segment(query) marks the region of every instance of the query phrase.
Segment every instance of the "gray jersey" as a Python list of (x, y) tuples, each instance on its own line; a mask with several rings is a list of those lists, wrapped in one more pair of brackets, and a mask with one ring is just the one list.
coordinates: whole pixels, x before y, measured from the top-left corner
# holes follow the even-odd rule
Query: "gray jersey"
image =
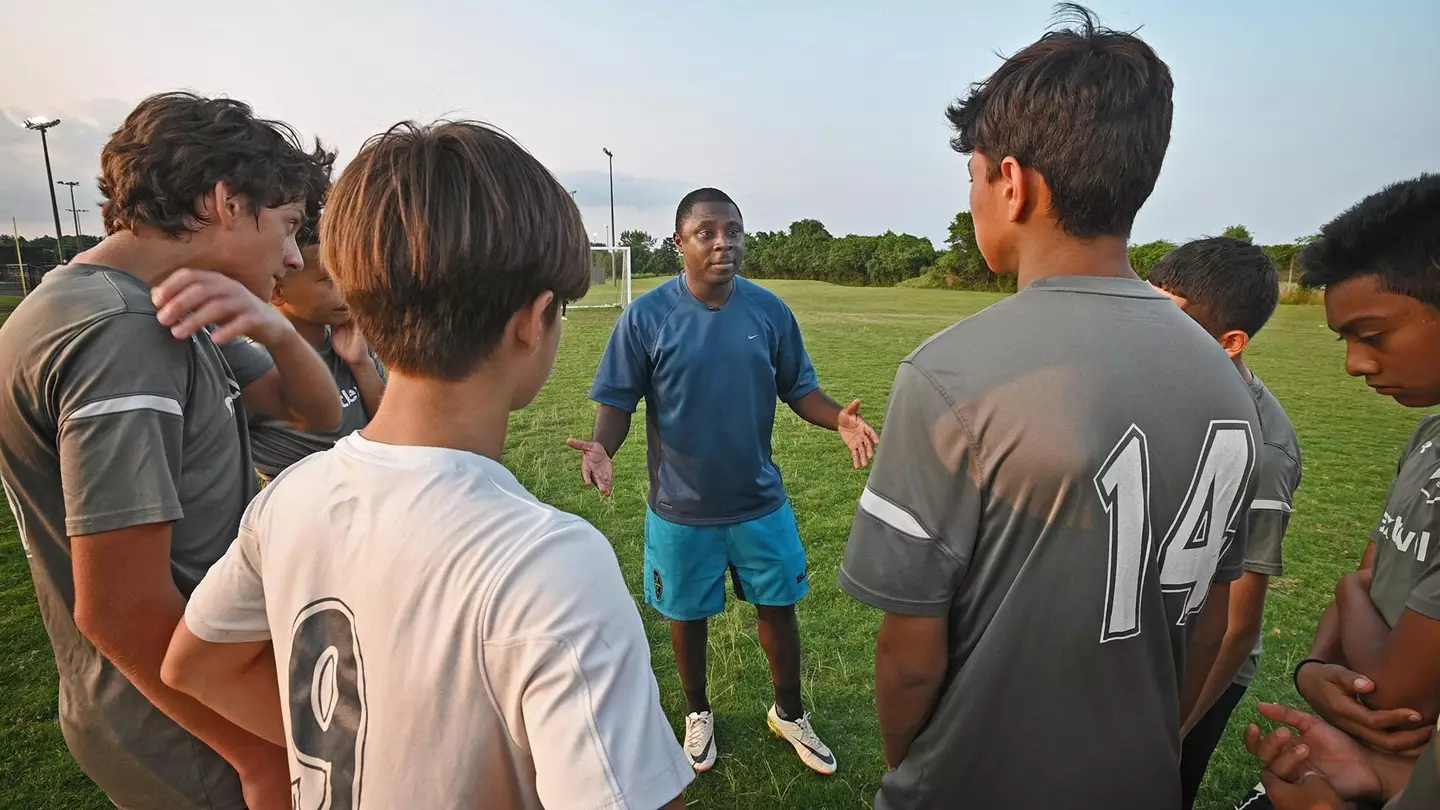
[[(1257, 489), (1249, 516), (1248, 543), (1243, 567), (1245, 571), (1270, 576), (1281, 576), (1284, 572), (1282, 546), (1293, 509), (1294, 494), (1301, 482), (1302, 468), (1299, 442), (1287, 414), (1259, 377), (1254, 377), (1249, 385), (1258, 412), (1262, 441), (1257, 472)], [(1263, 634), (1233, 681), (1247, 687), (1256, 676), (1263, 647)]]
[(949, 618), (948, 669), (932, 715), (897, 770), (884, 777), (876, 808), (1001, 807), (1176, 807), (1180, 801), (1179, 698), (1188, 641), (1212, 582), (1240, 576), (1248, 511), (1253, 493), (1259, 431), (1254, 403), (1223, 349), (1165, 296), (1139, 280), (1074, 277), (1043, 280), (932, 338), (901, 364), (889, 402), (879, 450), (855, 519), (840, 576), (842, 588), (867, 604), (897, 614)]
[[(316, 350), (329, 369), (339, 391), (342, 408), (342, 423), (337, 430), (326, 433), (311, 433), (300, 430), (287, 422), (256, 414), (251, 414), (250, 433), (256, 469), (269, 480), (290, 466), (309, 455), (330, 449), (340, 439), (365, 427), (373, 415), (366, 412), (354, 374), (347, 363), (336, 354), (330, 342), (330, 334), (327, 328), (324, 346)], [(386, 376), (385, 369), (372, 353), (372, 361), (383, 380)], [(264, 348), (254, 345), (255, 350), (264, 352)]]
[(269, 360), (237, 343), (220, 352), (205, 333), (181, 342), (158, 323), (149, 288), (133, 276), (93, 265), (74, 265), (56, 269), (15, 311), (0, 331), (0, 474), (27, 553), (43, 619), (54, 648), (60, 681), (60, 722), (68, 746), (83, 770), (120, 806), (158, 810), (244, 807), (237, 776), (226, 762), (147, 701), (75, 627), (70, 538), (156, 523), (171, 523), (171, 570), (178, 589), (187, 597), (235, 537), (242, 511), (257, 489), (251, 463), (241, 389), (270, 369)]
[(1440, 620), (1440, 416), (1432, 416), (1423, 421), (1409, 442), (1403, 455), (1381, 519), (1371, 538), (1377, 546), (1374, 562), (1371, 598), (1388, 625), (1393, 628), (1407, 608), (1428, 618)]

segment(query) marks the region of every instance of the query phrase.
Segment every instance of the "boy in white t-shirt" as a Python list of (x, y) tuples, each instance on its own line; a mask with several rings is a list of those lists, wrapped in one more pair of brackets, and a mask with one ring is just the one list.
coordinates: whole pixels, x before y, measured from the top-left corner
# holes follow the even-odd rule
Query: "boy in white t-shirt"
[(369, 142), (336, 183), (321, 225), (322, 255), (371, 346), (391, 373), (386, 395), (369, 426), (287, 469), (248, 507), (236, 542), (195, 591), (165, 660), (164, 679), (255, 734), (289, 748), (293, 808), (680, 808), (693, 772), (662, 712), (641, 620), (606, 538), (583, 520), (539, 502), (501, 464), (509, 413), (530, 404), (554, 366), (565, 303), (583, 297), (589, 285), (589, 245), (578, 211), (566, 190), (528, 153), (497, 130), (473, 123), (445, 123), (423, 128), (403, 123)]

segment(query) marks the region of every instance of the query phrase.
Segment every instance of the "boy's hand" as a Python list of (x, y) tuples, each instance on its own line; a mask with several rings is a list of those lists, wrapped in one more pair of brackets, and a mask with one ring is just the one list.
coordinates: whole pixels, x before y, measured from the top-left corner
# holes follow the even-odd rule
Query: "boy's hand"
[(568, 446), (582, 453), (582, 477), (587, 486), (595, 486), (604, 497), (610, 497), (612, 493), (613, 475), (613, 463), (604, 446), (597, 442), (580, 440), (572, 438), (567, 441)]
[(837, 432), (850, 450), (855, 469), (862, 469), (869, 465), (874, 456), (875, 448), (878, 443), (878, 434), (859, 414), (861, 400), (857, 399), (841, 410), (837, 422)]
[(1357, 697), (1374, 691), (1374, 683), (1360, 674), (1338, 665), (1313, 663), (1301, 668), (1297, 678), (1297, 685), (1301, 694), (1321, 718), (1341, 731), (1364, 742), (1380, 751), (1399, 754), (1415, 751), (1427, 744), (1434, 729), (1428, 726), (1416, 729), (1405, 728), (1421, 721), (1419, 713), (1410, 709), (1370, 710)]
[(1347, 810), (1353, 806), (1345, 801), (1323, 777), (1315, 774), (1308, 775), (1295, 783), (1288, 782), (1266, 768), (1262, 773), (1261, 782), (1271, 803), (1276, 810)]
[(1258, 710), (1266, 718), (1292, 727), (1302, 735), (1303, 740), (1296, 740), (1290, 730), (1282, 727), (1263, 737), (1258, 726), (1250, 725), (1246, 732), (1245, 741), (1247, 749), (1258, 758), (1277, 776), (1289, 782), (1298, 782), (1309, 773), (1319, 773), (1341, 795), (1348, 799), (1385, 799), (1384, 783), (1374, 764), (1374, 757), (1383, 756), (1366, 750), (1353, 738), (1314, 716), (1279, 705), (1261, 703)]
[(340, 325), (331, 328), (331, 345), (337, 356), (349, 365), (353, 366), (372, 363), (367, 342), (355, 322), (352, 320)]
[(294, 333), (293, 326), (283, 316), (236, 281), (218, 273), (204, 270), (180, 269), (152, 290), (152, 301), (158, 307), (157, 318), (178, 339), (187, 339), (209, 326), (218, 327), (211, 337), (216, 344), (226, 344), (244, 335), (269, 348)]

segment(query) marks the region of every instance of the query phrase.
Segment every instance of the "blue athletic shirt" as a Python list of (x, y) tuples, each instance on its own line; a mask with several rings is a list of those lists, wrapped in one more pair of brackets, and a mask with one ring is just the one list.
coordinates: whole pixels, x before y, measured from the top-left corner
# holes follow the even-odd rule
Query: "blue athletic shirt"
[(738, 276), (731, 297), (719, 310), (713, 310), (693, 296), (682, 275), (637, 298), (619, 318), (596, 375), (589, 398), (632, 414), (643, 397), (646, 403), (650, 508), (665, 520), (686, 525), (719, 525), (745, 522), (773, 512), (787, 501), (781, 475), (770, 454), (777, 397), (790, 405), (820, 387), (793, 313), (777, 295)]

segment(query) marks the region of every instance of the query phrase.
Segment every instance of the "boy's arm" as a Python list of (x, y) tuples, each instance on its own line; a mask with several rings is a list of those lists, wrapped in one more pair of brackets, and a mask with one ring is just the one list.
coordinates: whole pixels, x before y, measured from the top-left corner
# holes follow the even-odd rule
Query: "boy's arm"
[(378, 359), (372, 353), (362, 333), (353, 321), (331, 328), (331, 348), (346, 365), (356, 382), (362, 406), (368, 419), (373, 419), (378, 411), (386, 384), (386, 374)]
[(185, 611), (185, 601), (174, 584), (170, 563), (170, 525), (152, 524), (72, 538), (75, 591), (75, 619), (77, 628), (150, 702), (211, 747), (235, 767), (244, 782), (289, 769), (284, 750), (247, 731), (178, 690), (173, 689), (162, 680), (162, 663), (172, 634)]
[(230, 549), (208, 572), (191, 597), (182, 620), (174, 630), (161, 673), (167, 684), (188, 694), (246, 730), (281, 747), (286, 744), (280, 699), (281, 694), (265, 604), (258, 542), (250, 527), (255, 516), (275, 493), (276, 488), (268, 488), (251, 506)]
[[(1306, 658), (1344, 666), (1348, 666), (1341, 646), (1340, 629), (1340, 614), (1337, 604), (1332, 600), (1323, 613), (1316, 630), (1315, 639)], [(1373, 562), (1377, 547), (1375, 543), (1371, 541), (1362, 557), (1356, 571), (1373, 571)]]
[(948, 657), (948, 616), (933, 617), (886, 613), (876, 644), (876, 703), (885, 761), (892, 770), (903, 761), (911, 745), (932, 714), (946, 673)]
[[(152, 292), (160, 323), (168, 327), (176, 339), (188, 339), (211, 324), (217, 327), (211, 338), (221, 348), (238, 380), (247, 408), (310, 432), (328, 432), (339, 428), (343, 416), (338, 390), (324, 362), (283, 316), (232, 279), (213, 272), (186, 269), (175, 272)], [(236, 339), (251, 337), (263, 350)]]
[(1200, 708), (1199, 703), (1204, 687), (1215, 670), (1215, 663), (1227, 631), (1230, 606), (1230, 583), (1226, 581), (1216, 581), (1211, 585), (1187, 651), (1185, 678), (1181, 696), (1179, 718), (1183, 725)]
[(1234, 681), (1236, 676), (1254, 650), (1263, 628), (1263, 613), (1269, 577), (1264, 574), (1248, 571), (1230, 587), (1228, 623), (1218, 652), (1195, 705), (1182, 727), (1182, 738), (1202, 718)]
[(965, 427), (930, 379), (908, 362), (900, 364), (885, 420), (886, 443), (880, 450), (858, 507), (840, 573), (840, 586), (853, 597), (886, 613), (876, 651), (876, 699), (888, 765), (898, 766), (931, 714), (949, 664), (949, 612), (980, 531), (984, 497)]
[(1405, 609), (1392, 631), (1375, 607), (1369, 595), (1369, 571), (1346, 575), (1337, 589), (1336, 603), (1339, 607), (1341, 644), (1351, 668), (1365, 674), (1375, 685), (1375, 690), (1364, 698), (1365, 704), (1372, 708), (1412, 708), (1426, 720), (1433, 720), (1440, 712), (1440, 622), (1412, 608)]

